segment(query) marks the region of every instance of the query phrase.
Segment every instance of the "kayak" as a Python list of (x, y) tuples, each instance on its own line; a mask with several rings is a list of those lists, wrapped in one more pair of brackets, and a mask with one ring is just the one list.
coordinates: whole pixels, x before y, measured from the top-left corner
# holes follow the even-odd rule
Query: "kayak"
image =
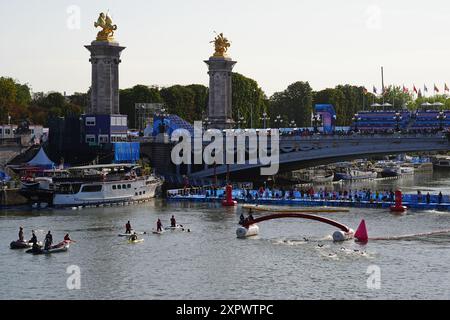
[(70, 242), (68, 241), (63, 241), (54, 246), (52, 246), (48, 249), (44, 249), (40, 248), (36, 250), (32, 248), (32, 249), (27, 250), (26, 253), (29, 253), (37, 255), (40, 254), (47, 254), (63, 252), (67, 251), (69, 247)]
[(129, 238), (128, 243), (133, 244), (144, 242), (144, 239), (141, 239), (131, 240)]
[(118, 236), (123, 237), (128, 237), (132, 235), (134, 233), (136, 233), (138, 235), (142, 235), (146, 234), (146, 232), (138, 231), (133, 231), (130, 233), (122, 233), (118, 234)]
[[(32, 243), (29, 243), (25, 241), (15, 240), (17, 241), (12, 241), (10, 244), (10, 248), (13, 249), (23, 249), (30, 248), (32, 247)], [(38, 244), (41, 248), (42, 247), (42, 243), (40, 242), (38, 242)]]

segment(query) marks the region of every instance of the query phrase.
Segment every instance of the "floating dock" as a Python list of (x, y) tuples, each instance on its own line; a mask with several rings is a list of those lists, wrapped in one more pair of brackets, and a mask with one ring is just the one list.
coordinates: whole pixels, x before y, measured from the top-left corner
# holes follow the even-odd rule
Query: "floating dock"
[[(359, 208), (385, 209), (388, 210), (392, 205), (396, 205), (394, 201), (371, 201), (339, 200), (311, 199), (291, 199), (263, 198), (253, 199), (233, 198), (239, 203), (252, 204), (296, 206), (319, 207), (336, 207)], [(409, 208), (407, 209), (424, 210), (450, 211), (450, 202), (440, 203), (432, 203), (409, 201), (405, 201), (406, 199), (402, 203)], [(200, 195), (179, 195), (167, 198), (168, 201), (178, 201), (219, 203), (224, 199), (221, 197), (215, 197)]]

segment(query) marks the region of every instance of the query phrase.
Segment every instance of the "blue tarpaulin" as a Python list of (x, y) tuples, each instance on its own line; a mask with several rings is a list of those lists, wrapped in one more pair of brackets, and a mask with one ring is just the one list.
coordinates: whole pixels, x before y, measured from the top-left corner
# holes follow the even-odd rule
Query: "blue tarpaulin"
[(8, 176), (5, 172), (1, 171), (0, 172), (0, 181), (6, 181), (6, 182), (10, 180), (12, 178)]
[(118, 143), (114, 143), (114, 151), (115, 155), (114, 159), (115, 163), (131, 162), (135, 162), (139, 160), (140, 156), (140, 143), (138, 142), (116, 142)]

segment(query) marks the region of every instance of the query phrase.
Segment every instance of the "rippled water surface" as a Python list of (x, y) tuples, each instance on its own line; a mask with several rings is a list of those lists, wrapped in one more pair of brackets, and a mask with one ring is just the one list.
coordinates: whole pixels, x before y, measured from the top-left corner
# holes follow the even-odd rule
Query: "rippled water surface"
[[(450, 234), (393, 241), (373, 241), (363, 246), (350, 241), (336, 245), (329, 239), (335, 228), (312, 221), (285, 219), (268, 221), (260, 224), (260, 236), (250, 239), (236, 239), (235, 232), (241, 207), (226, 209), (210, 204), (170, 203), (157, 199), (149, 203), (134, 206), (72, 210), (30, 210), (20, 209), (0, 211), (0, 299), (65, 299), (69, 298), (88, 299), (310, 299), (393, 298), (450, 299)], [(356, 229), (361, 219), (366, 220), (370, 236), (387, 236), (425, 232), (442, 229), (450, 229), (450, 212), (412, 211), (403, 216), (396, 216), (385, 210), (351, 209), (349, 213), (325, 214), (329, 217)], [(23, 225), (28, 239), (32, 228), (37, 230), (38, 239), (42, 240), (47, 230), (52, 230), (55, 241), (61, 240), (67, 231), (76, 242), (67, 252), (45, 256), (34, 256), (19, 250), (9, 250), (9, 243), (16, 239), (19, 225)], [(445, 173), (432, 177), (413, 177), (395, 181), (370, 183), (371, 188), (380, 189), (400, 185), (406, 192), (443, 190), (447, 195), (450, 191), (450, 176)], [(129, 219), (136, 230), (151, 231), (158, 217), (167, 225), (172, 214), (192, 232), (168, 232), (161, 235), (147, 234), (143, 243), (129, 244), (117, 235)], [(81, 290), (68, 290), (66, 286), (67, 277), (66, 268), (71, 265), (78, 265), (81, 271)], [(381, 272), (381, 289), (367, 288), (368, 267), (377, 265)]]

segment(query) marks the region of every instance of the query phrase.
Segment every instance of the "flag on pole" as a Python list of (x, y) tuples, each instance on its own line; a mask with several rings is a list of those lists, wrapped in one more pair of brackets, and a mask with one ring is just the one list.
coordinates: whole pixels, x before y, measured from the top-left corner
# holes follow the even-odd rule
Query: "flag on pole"
[(373, 87), (373, 93), (376, 94), (377, 94), (377, 89), (374, 85)]
[(422, 95), (421, 89), (419, 89), (418, 94), (418, 96), (419, 98), (423, 96)]
[(425, 84), (424, 86), (424, 92), (428, 92), (428, 90)]
[(446, 92), (450, 91), (446, 83), (445, 82), (445, 87), (444, 91), (448, 91)]
[(409, 92), (408, 88), (406, 88), (403, 84), (403, 93), (408, 93)]
[(438, 93), (439, 93), (439, 90), (435, 84), (434, 85), (434, 91)]
[(413, 90), (417, 95), (418, 91), (417, 89), (414, 84), (413, 89)]

